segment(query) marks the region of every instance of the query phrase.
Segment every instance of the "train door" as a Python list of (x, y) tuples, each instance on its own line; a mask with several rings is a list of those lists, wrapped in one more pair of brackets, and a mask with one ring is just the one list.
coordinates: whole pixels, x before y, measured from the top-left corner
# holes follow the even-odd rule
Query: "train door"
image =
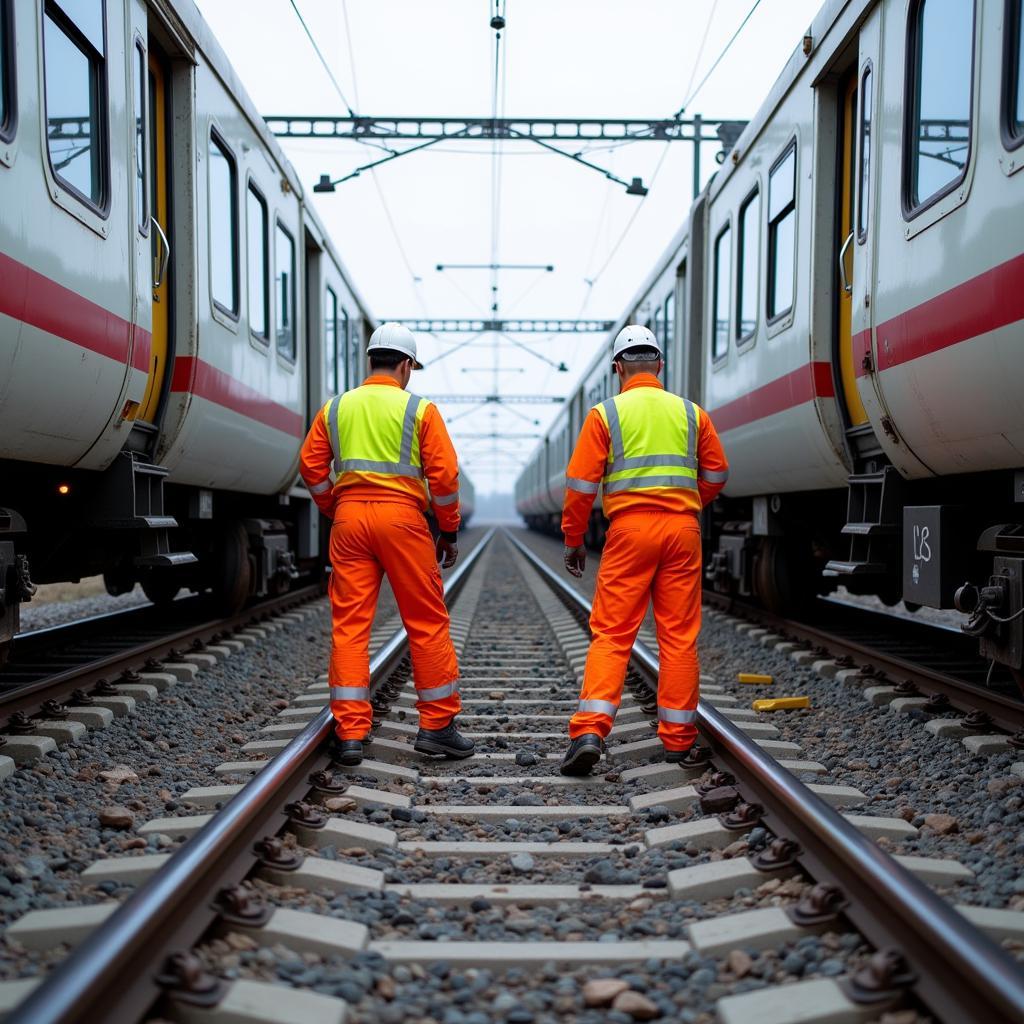
[(854, 291), (858, 267), (853, 251), (856, 240), (855, 196), (857, 177), (857, 125), (859, 78), (855, 67), (846, 77), (840, 87), (839, 167), (837, 197), (840, 247), (838, 263), (840, 286), (836, 291), (838, 305), (837, 314), (837, 344), (841, 386), (848, 434), (855, 440), (862, 432), (869, 418), (859, 394), (854, 349), (853, 318)]
[(173, 276), (170, 197), (170, 181), (167, 113), (169, 86), (165, 59), (150, 37), (148, 60), (148, 117), (150, 166), (149, 189), (149, 214), (152, 303), (152, 340), (146, 390), (136, 419), (156, 425), (171, 349), (171, 310), (173, 291)]

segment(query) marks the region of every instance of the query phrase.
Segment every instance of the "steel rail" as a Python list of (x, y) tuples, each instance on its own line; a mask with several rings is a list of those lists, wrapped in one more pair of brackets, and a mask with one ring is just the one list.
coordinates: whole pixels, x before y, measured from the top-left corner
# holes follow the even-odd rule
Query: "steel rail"
[[(746, 798), (764, 804), (763, 822), (773, 833), (794, 838), (800, 846), (799, 862), (816, 881), (834, 881), (851, 901), (843, 913), (878, 948), (897, 947), (916, 973), (910, 989), (942, 1019), (964, 1024), (991, 1024), (995, 1021), (1024, 1020), (1024, 972), (1003, 950), (768, 755), (713, 706), (699, 702), (697, 727), (717, 758), (734, 772)], [(559, 576), (515, 536), (506, 536), (570, 608), (589, 614), (592, 604)], [(639, 641), (633, 645), (633, 662), (655, 681), (659, 666), (657, 657)]]
[[(191, 646), (197, 639), (205, 644), (224, 631), (257, 623), (267, 615), (282, 611), (322, 594), (322, 587), (318, 582), (260, 603), (228, 617), (204, 621), (154, 639), (146, 640), (120, 651), (92, 659), (39, 680), (15, 687), (0, 695), (0, 728), (5, 728), (11, 716), (20, 711), (29, 714), (38, 712), (46, 701), (67, 698), (77, 689), (82, 689), (142, 667), (146, 661), (163, 659), (173, 650)], [(82, 622), (73, 622), (63, 628), (81, 633)], [(119, 614), (130, 616), (140, 611), (134, 608)], [(9, 670), (17, 669), (17, 662), (7, 664)], [(5, 676), (0, 670), (0, 685)], [(72, 635), (71, 640), (81, 642)]]
[[(285, 805), (304, 796), (311, 787), (308, 776), (327, 757), (322, 749), (331, 732), (333, 719), (327, 706), (151, 878), (134, 893), (48, 976), (46, 980), (6, 1018), (8, 1024), (80, 1024), (84, 1021), (101, 1021), (105, 1024), (135, 1024), (163, 993), (157, 979), (169, 951), (192, 948), (219, 915), (212, 902), (220, 888), (243, 880), (257, 861), (252, 845), (265, 836), (277, 833), (288, 822)], [(404, 654), (408, 638), (404, 628), (398, 630), (371, 661), (371, 685), (376, 689)], [(445, 595), (451, 601), (495, 535), (492, 527), (445, 582)]]
[[(793, 620), (720, 594), (705, 591), (704, 601), (724, 611), (737, 614), (800, 640), (824, 648), (836, 656), (847, 656), (862, 664), (870, 665), (887, 675), (912, 681), (922, 692), (941, 694), (971, 710), (979, 710), (988, 715), (993, 723), (1012, 733), (1024, 729), (1024, 702), (995, 692), (984, 690), (954, 676), (918, 665), (895, 654), (884, 652), (813, 625)], [(908, 627), (920, 630), (927, 628), (924, 624), (908, 623)], [(885, 614), (859, 609), (864, 615)]]

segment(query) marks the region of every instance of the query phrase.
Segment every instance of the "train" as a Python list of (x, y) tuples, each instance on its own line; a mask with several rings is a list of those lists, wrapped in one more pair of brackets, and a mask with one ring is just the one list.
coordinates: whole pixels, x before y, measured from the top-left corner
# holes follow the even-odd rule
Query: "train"
[[(253, 597), (287, 591), (294, 579), (324, 568), (327, 528), (297, 475), (299, 447), (312, 417), (334, 393), (360, 383), (365, 373), (365, 343), (376, 324), (290, 164), (191, 0), (0, 1), (0, 662), (19, 628), (19, 608), (40, 582), (72, 581), (101, 572), (111, 594), (125, 593), (139, 583), (151, 601), (168, 602), (183, 590), (207, 593), (218, 610), (237, 609)], [(472, 511), (472, 483), (462, 477), (467, 521)]]
[[(665, 384), (704, 407), (721, 435), (731, 467), (728, 485), (703, 518), (705, 586), (783, 612), (805, 611), (838, 587), (909, 607), (958, 608), (965, 630), (979, 637), (980, 653), (1024, 682), (1024, 178), (1024, 21), (1021, 0), (831, 0), (824, 4), (762, 104), (689, 209), (684, 221), (530, 458), (515, 485), (516, 508), (529, 527), (558, 533), (566, 463), (588, 409), (613, 393), (610, 342), (622, 325), (642, 322), (657, 334), (666, 352)], [(586, 541), (600, 547), (606, 526), (597, 503)]]

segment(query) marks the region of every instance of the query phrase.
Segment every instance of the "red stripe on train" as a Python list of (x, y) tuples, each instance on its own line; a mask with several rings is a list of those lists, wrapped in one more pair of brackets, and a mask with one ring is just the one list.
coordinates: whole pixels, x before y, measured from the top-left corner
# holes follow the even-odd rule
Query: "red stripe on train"
[(195, 357), (188, 356), (175, 359), (170, 391), (180, 393), (191, 393), (246, 417), (298, 438), (303, 438), (306, 432), (304, 419), (301, 415), (275, 402), (208, 363)]
[[(876, 328), (878, 346), (877, 369), (882, 371), (971, 339), (1024, 319), (1024, 253), (987, 271), (883, 323)], [(857, 377), (865, 375), (862, 358), (871, 351), (870, 331), (863, 331), (853, 339)]]
[(717, 430), (723, 432), (786, 410), (817, 398), (832, 398), (835, 394), (830, 362), (815, 361), (797, 369), (709, 412)]
[(127, 363), (130, 355), (133, 368), (145, 372), (149, 370), (151, 343), (150, 333), (6, 255), (0, 253), (0, 312), (31, 326), (121, 363)]

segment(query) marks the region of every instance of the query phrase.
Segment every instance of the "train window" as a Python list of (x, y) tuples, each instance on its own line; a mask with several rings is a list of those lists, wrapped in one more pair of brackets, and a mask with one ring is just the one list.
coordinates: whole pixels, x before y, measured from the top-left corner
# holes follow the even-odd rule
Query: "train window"
[(872, 70), (869, 65), (862, 73), (859, 95), (860, 108), (859, 137), (860, 152), (857, 209), (857, 222), (858, 242), (863, 242), (866, 238), (868, 227), (868, 215), (870, 199), (870, 179), (871, 139), (873, 104), (873, 83)]
[(135, 110), (135, 150), (134, 154), (135, 166), (135, 195), (138, 227), (145, 233), (149, 226), (148, 193), (146, 185), (146, 146), (147, 134), (145, 85), (148, 78), (148, 66), (145, 51), (140, 40), (136, 40), (133, 91)]
[(741, 342), (750, 339), (754, 334), (757, 322), (758, 284), (760, 244), (760, 192), (756, 188), (743, 203), (739, 217), (736, 339)]
[(343, 314), (344, 326), (344, 334), (343, 343), (347, 354), (346, 359), (346, 387), (351, 388), (357, 386), (362, 382), (360, 378), (362, 369), (359, 345), (359, 334), (358, 323), (353, 323), (346, 309)]
[(295, 243), (291, 236), (279, 222), (276, 226), (275, 247), (276, 322), (275, 320), (277, 350), (280, 355), (294, 362), (296, 355), (295, 299)]
[(249, 327), (252, 334), (265, 341), (269, 340), (268, 323), (268, 280), (269, 274), (268, 215), (266, 202), (251, 181), (247, 188), (246, 211), (248, 304)]
[(907, 92), (905, 107), (908, 113), (904, 191), (905, 214), (911, 215), (957, 186), (965, 172), (971, 145), (971, 105), (972, 101), (974, 4), (958, 0), (918, 0), (912, 7), (909, 20)]
[(0, 139), (8, 141), (13, 138), (15, 125), (15, 104), (14, 100), (15, 86), (13, 44), (13, 13), (11, 0), (0, 0)]
[(67, 189), (98, 210), (105, 208), (107, 191), (106, 145), (104, 4), (99, 0), (90, 3), (78, 2), (46, 3), (43, 18), (44, 74), (48, 153), (53, 174)]
[(675, 292), (671, 291), (664, 301), (663, 326), (663, 359), (664, 363), (663, 374), (663, 379), (667, 388), (669, 379), (668, 375), (674, 337), (675, 301)]
[(727, 224), (716, 238), (714, 250), (714, 328), (712, 350), (712, 359), (717, 360), (727, 355), (729, 340), (732, 261), (731, 227)]
[(209, 146), (209, 223), (211, 278), (211, 293), (213, 301), (221, 310), (235, 317), (238, 312), (238, 253), (237, 246), (238, 222), (236, 181), (237, 173), (234, 158), (215, 131), (211, 131)]
[(324, 350), (325, 384), (327, 392), (334, 396), (338, 391), (338, 297), (331, 287), (327, 286), (325, 291), (324, 316)]
[(1014, 148), (1024, 143), (1024, 2), (1020, 0), (1007, 0), (1004, 24), (1006, 83), (1003, 101), (1004, 108), (1003, 125), (1004, 142), (1008, 148)]
[(794, 140), (770, 171), (769, 177), (767, 314), (769, 319), (777, 318), (789, 312), (792, 307), (795, 266), (796, 220), (796, 146)]

